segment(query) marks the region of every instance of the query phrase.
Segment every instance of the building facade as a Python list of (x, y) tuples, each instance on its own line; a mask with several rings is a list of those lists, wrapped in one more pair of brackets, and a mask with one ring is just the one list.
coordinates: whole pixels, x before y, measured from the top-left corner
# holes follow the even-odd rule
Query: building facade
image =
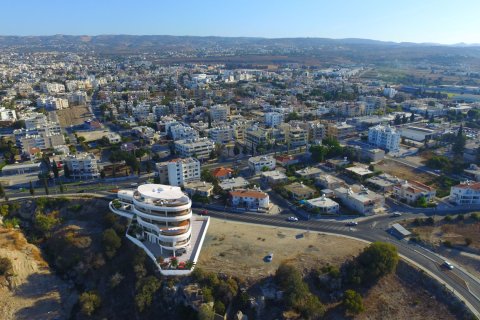
[(368, 136), (368, 142), (373, 145), (382, 149), (390, 151), (398, 151), (400, 143), (400, 132), (394, 128), (389, 126), (377, 125), (369, 129)]
[(450, 198), (449, 196), (449, 201), (457, 205), (476, 205), (480, 204), (480, 182), (466, 181), (455, 186), (451, 187)]
[(170, 185), (175, 186), (184, 186), (186, 183), (200, 180), (200, 164), (199, 160), (192, 158), (186, 158), (184, 159), (178, 159), (172, 160), (167, 163), (168, 179)]
[(80, 154), (72, 155), (68, 155), (63, 159), (63, 163), (64, 167), (68, 167), (69, 172), (71, 178), (78, 179), (95, 179), (100, 177), (99, 168), (98, 170), (97, 160), (93, 154), (89, 153), (82, 153)]
[(257, 157), (252, 157), (248, 159), (248, 165), (251, 170), (256, 174), (261, 172), (264, 168), (268, 168), (266, 169), (271, 170), (275, 169), (276, 161), (274, 160), (276, 159), (271, 156), (255, 156)]

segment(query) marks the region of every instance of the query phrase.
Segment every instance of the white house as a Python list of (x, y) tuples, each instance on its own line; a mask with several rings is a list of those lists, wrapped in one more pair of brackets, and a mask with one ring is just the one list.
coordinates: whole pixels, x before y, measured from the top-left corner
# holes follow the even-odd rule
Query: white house
[(257, 157), (252, 157), (248, 159), (248, 164), (250, 169), (256, 174), (262, 171), (263, 168), (268, 168), (268, 170), (271, 170), (275, 169), (276, 161), (273, 156), (255, 156)]
[(230, 197), (232, 206), (237, 207), (244, 207), (248, 209), (262, 209), (269, 210), (269, 196), (265, 193), (257, 190), (247, 189), (237, 189), (239, 190), (230, 191)]
[(457, 205), (473, 205), (480, 204), (480, 182), (465, 181), (455, 186), (451, 187), (451, 190), (449, 200), (453, 203)]
[(336, 202), (328, 198), (324, 195), (321, 195), (323, 196), (317, 198), (311, 199), (306, 201), (308, 206), (316, 211), (321, 214), (323, 213), (326, 214), (334, 214), (338, 213), (339, 209), (339, 204)]

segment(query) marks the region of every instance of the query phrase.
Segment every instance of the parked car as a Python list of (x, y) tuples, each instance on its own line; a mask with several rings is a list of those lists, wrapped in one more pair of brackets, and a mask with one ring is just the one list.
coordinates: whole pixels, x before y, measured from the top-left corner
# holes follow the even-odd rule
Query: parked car
[(293, 222), (297, 222), (298, 220), (298, 218), (294, 216), (291, 216), (287, 218), (287, 221)]
[(269, 253), (265, 258), (266, 263), (267, 262), (271, 262), (273, 258), (273, 253)]
[(345, 224), (348, 226), (357, 226), (358, 224), (358, 222), (354, 221), (350, 221)]
[(399, 217), (403, 215), (399, 212), (395, 212), (391, 215), (394, 217)]
[(454, 269), (454, 266), (449, 262), (445, 260), (443, 263), (443, 266), (450, 270)]

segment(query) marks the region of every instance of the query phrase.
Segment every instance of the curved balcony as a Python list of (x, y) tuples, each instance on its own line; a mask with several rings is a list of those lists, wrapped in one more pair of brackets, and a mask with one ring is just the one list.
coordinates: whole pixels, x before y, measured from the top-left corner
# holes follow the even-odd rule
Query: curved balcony
[(126, 206), (123, 205), (119, 207), (117, 207), (113, 205), (113, 201), (112, 200), (109, 204), (109, 209), (116, 214), (127, 218), (132, 219), (133, 217), (133, 213), (130, 206), (130, 209), (127, 209)]
[(144, 220), (139, 216), (137, 216), (138, 223), (143, 226), (152, 230), (156, 233), (155, 235), (162, 241), (181, 241), (187, 239), (191, 234), (190, 220), (185, 221), (181, 223), (177, 226), (169, 227), (159, 227), (156, 225), (148, 222)]
[(162, 215), (149, 212), (146, 210), (140, 207), (134, 206), (133, 208), (133, 212), (137, 214), (139, 216), (143, 218), (149, 219), (157, 221), (170, 222), (178, 222), (190, 219), (192, 217), (192, 213), (190, 209), (188, 211), (178, 215), (171, 216), (170, 214), (166, 215)]
[(151, 210), (157, 210), (161, 208), (162, 211), (171, 212), (176, 212), (184, 210), (191, 208), (191, 202), (186, 196), (187, 200), (175, 204), (164, 202), (166, 201), (159, 202), (159, 200), (151, 199), (146, 199), (140, 196), (134, 196), (133, 201), (136, 207), (142, 207)]

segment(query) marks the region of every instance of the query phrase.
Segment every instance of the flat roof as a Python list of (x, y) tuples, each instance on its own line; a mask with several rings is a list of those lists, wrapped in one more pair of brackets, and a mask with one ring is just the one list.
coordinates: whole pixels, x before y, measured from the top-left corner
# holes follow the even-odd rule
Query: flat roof
[(41, 166), (41, 162), (37, 162), (39, 163), (25, 163), (13, 164), (9, 164), (5, 165), (2, 169), (2, 171), (7, 170), (15, 170), (29, 168), (36, 168)]
[(156, 198), (168, 200), (173, 199), (178, 199), (185, 196), (180, 187), (172, 186), (168, 185), (154, 184), (146, 184), (138, 186), (138, 191), (144, 196), (152, 198)]
[(398, 232), (404, 236), (408, 236), (412, 233), (406, 229), (401, 225), (397, 223), (396, 223), (392, 225), (392, 228), (396, 230)]

